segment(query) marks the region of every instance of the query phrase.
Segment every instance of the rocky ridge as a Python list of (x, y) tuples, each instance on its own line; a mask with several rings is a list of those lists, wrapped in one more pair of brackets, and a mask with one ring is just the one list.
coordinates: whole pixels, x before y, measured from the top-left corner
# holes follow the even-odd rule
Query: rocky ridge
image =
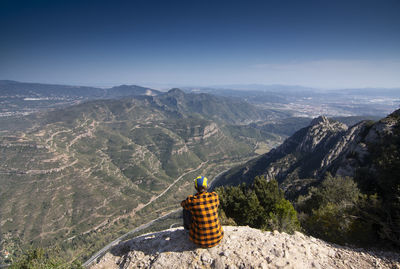
[[(297, 147), (297, 150), (305, 152), (313, 152), (321, 143), (325, 142), (325, 143), (330, 140), (335, 139), (336, 134), (341, 133), (347, 131), (348, 127), (346, 125), (336, 121), (329, 121), (329, 119), (324, 116), (319, 117), (314, 119), (307, 130), (307, 133)], [(326, 142), (324, 140), (328, 140)]]
[(354, 176), (356, 169), (365, 165), (369, 155), (367, 143), (374, 141), (381, 138), (383, 133), (389, 133), (391, 128), (390, 123), (382, 120), (371, 126), (365, 121), (350, 127), (342, 123), (328, 119), (324, 115), (314, 119), (309, 126), (299, 130), (285, 141), (281, 146), (241, 166), (235, 168), (220, 177), (216, 186), (227, 185), (225, 184), (235, 185), (244, 182), (251, 183), (255, 176), (263, 175), (268, 179), (276, 178), (286, 193), (296, 193), (308, 183), (304, 184), (297, 179), (312, 179), (321, 180), (328, 171), (333, 175), (348, 176)]
[(89, 268), (95, 269), (106, 268), (396, 268), (400, 268), (400, 257), (397, 253), (372, 251), (350, 248), (328, 243), (318, 239), (296, 232), (292, 235), (284, 233), (263, 231), (243, 226), (224, 226), (225, 235), (223, 241), (215, 247), (208, 249), (197, 248), (188, 238), (188, 234), (181, 228), (175, 228), (155, 233), (143, 235), (119, 244)]

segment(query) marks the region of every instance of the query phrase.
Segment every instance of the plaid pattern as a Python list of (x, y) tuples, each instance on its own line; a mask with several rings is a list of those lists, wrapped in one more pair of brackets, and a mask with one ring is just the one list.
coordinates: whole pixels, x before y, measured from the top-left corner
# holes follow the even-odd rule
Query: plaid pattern
[(188, 196), (187, 199), (181, 202), (181, 206), (192, 213), (192, 222), (189, 233), (190, 240), (199, 245), (206, 248), (212, 247), (218, 244), (222, 240), (224, 233), (220, 224), (218, 217), (218, 211), (219, 201), (218, 194), (214, 192), (210, 193), (207, 192), (197, 193), (197, 194)]

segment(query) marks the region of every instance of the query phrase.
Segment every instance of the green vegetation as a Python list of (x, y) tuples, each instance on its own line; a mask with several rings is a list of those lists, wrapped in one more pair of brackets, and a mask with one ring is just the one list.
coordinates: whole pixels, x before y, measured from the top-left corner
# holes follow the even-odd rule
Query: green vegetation
[(297, 214), (290, 202), (284, 198), (283, 191), (279, 189), (277, 181), (273, 180), (267, 181), (263, 176), (255, 178), (253, 183), (250, 187), (243, 183), (239, 186), (220, 187), (215, 190), (219, 194), (220, 200), (220, 214), (224, 223), (235, 223), (238, 225), (249, 225), (250, 227), (268, 230), (277, 230), (292, 233), (300, 228), (299, 222), (297, 218)]
[[(300, 130), (275, 151), (261, 156), (245, 164), (227, 171), (218, 183), (227, 184), (236, 184), (241, 181), (251, 183), (256, 175), (268, 175), (272, 171), (277, 171), (276, 177), (279, 181), (279, 185), (285, 192), (285, 197), (293, 201), (303, 230), (309, 234), (331, 242), (364, 246), (395, 248), (400, 248), (400, 109), (376, 123), (369, 121), (356, 126), (353, 130), (359, 133), (346, 144), (337, 140), (343, 138), (344, 128), (337, 128), (334, 133), (330, 128), (323, 127), (317, 130), (319, 134), (309, 133), (310, 127)], [(237, 198), (226, 198), (230, 208), (225, 210), (222, 214), (224, 221), (233, 221), (237, 223), (261, 227), (258, 215), (262, 210), (259, 196), (241, 185), (233, 189), (225, 188), (229, 193), (228, 197), (232, 196)], [(306, 142), (311, 141), (320, 134), (327, 134), (321, 143), (309, 144), (313, 150), (306, 146)], [(354, 177), (335, 177), (327, 172), (337, 173), (340, 168), (342, 173), (354, 173)], [(337, 150), (338, 146), (343, 147), (342, 154), (332, 155), (332, 149)], [(331, 162), (322, 162), (327, 156), (331, 159)], [(250, 212), (247, 216), (241, 210)]]
[(328, 173), (322, 182), (318, 185), (310, 188), (307, 194), (299, 196), (295, 204), (296, 211), (289, 201), (284, 198), (283, 191), (279, 189), (277, 181), (273, 180), (268, 181), (263, 177), (256, 177), (250, 187), (245, 185), (221, 187), (216, 189), (220, 197), (221, 204), (220, 217), (224, 225), (248, 225), (255, 228), (284, 231), (290, 233), (300, 228), (310, 235), (332, 242), (340, 244), (351, 244), (361, 246), (388, 247), (399, 246), (397, 239), (399, 228), (396, 216), (392, 212), (396, 212), (398, 204), (394, 203), (390, 204), (386, 199), (377, 194), (365, 194), (361, 192), (356, 182), (351, 177), (334, 177)]
[(380, 122), (392, 127), (391, 131), (383, 134), (375, 141), (371, 141), (367, 144), (369, 152), (371, 152), (371, 167), (362, 167), (356, 174), (355, 179), (359, 184), (362, 191), (371, 198), (363, 204), (364, 212), (363, 217), (369, 221), (373, 225), (378, 228), (378, 233), (380, 238), (387, 240), (400, 247), (400, 153), (400, 110), (398, 110)]
[(60, 250), (54, 249), (46, 249), (38, 247), (39, 248), (32, 248), (27, 251), (20, 256), (9, 268), (12, 269), (73, 269), (84, 269), (84, 268), (79, 261), (68, 261), (61, 257)]
[(343, 244), (347, 242), (355, 243), (358, 239), (353, 228), (361, 228), (360, 218), (356, 216), (360, 197), (360, 192), (355, 182), (350, 178), (334, 177), (328, 174), (321, 184), (317, 187), (311, 187), (307, 196), (299, 196), (297, 204), (297, 209), (301, 212), (300, 217), (302, 225), (306, 232), (312, 235), (323, 239), (332, 242)]
[(333, 177), (329, 173), (318, 187), (311, 187), (307, 195), (299, 197), (296, 204), (302, 226), (307, 233), (331, 242), (342, 244), (348, 243), (363, 246), (400, 246), (395, 236), (400, 226), (395, 226), (397, 222), (391, 222), (392, 218), (395, 220), (396, 215), (391, 215), (390, 211), (397, 205), (385, 203), (383, 198), (377, 194), (368, 195), (362, 193), (353, 179), (349, 177)]
[(116, 100), (99, 100), (49, 112), (29, 116), (31, 123), (27, 128), (14, 132), (2, 131), (0, 137), (0, 212), (2, 217), (0, 251), (6, 250), (16, 257), (22, 254), (19, 250), (32, 244), (44, 247), (56, 245), (60, 247), (66, 259), (78, 258), (83, 260), (120, 235), (179, 207), (179, 202), (192, 191), (191, 179), (201, 173), (211, 178), (232, 166), (245, 162), (256, 155), (255, 151), (259, 143), (268, 143), (279, 138), (258, 130), (247, 130), (252, 127), (237, 127), (230, 124), (246, 119), (259, 119), (264, 113), (244, 103), (234, 107), (241, 102), (207, 95), (187, 95), (177, 90), (155, 97), (146, 96)]

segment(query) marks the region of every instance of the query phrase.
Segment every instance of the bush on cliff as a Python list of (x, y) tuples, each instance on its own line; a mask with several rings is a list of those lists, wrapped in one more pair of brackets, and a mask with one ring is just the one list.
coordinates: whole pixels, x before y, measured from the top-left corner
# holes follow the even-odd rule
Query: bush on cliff
[(298, 209), (302, 226), (307, 233), (313, 236), (332, 242), (342, 244), (348, 243), (365, 246), (377, 245), (377, 242), (381, 239), (385, 239), (385, 235), (381, 234), (382, 228), (386, 227), (384, 220), (385, 210), (382, 206), (381, 200), (377, 194), (366, 195), (361, 192), (353, 179), (349, 177), (334, 177), (328, 173), (325, 178), (319, 186), (310, 188), (309, 193), (305, 196), (300, 196), (296, 204), (297, 209)]
[(227, 217), (227, 219), (231, 218), (237, 225), (247, 225), (254, 228), (269, 230), (277, 230), (292, 233), (300, 228), (299, 222), (297, 218), (297, 213), (291, 203), (284, 198), (283, 191), (279, 189), (277, 181), (273, 180), (268, 181), (262, 176), (257, 176), (252, 185), (248, 186), (244, 183), (238, 186), (219, 187), (215, 190), (219, 195), (221, 204), (220, 209), (220, 214)]

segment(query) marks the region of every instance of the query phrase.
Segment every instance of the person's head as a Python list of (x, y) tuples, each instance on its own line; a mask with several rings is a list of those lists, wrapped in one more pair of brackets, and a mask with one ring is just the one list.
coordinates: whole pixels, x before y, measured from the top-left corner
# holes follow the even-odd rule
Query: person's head
[(207, 182), (208, 184), (208, 180), (207, 178), (203, 176), (201, 176), (197, 177), (194, 181), (194, 184), (196, 189), (198, 192), (202, 192), (206, 191), (208, 187)]

